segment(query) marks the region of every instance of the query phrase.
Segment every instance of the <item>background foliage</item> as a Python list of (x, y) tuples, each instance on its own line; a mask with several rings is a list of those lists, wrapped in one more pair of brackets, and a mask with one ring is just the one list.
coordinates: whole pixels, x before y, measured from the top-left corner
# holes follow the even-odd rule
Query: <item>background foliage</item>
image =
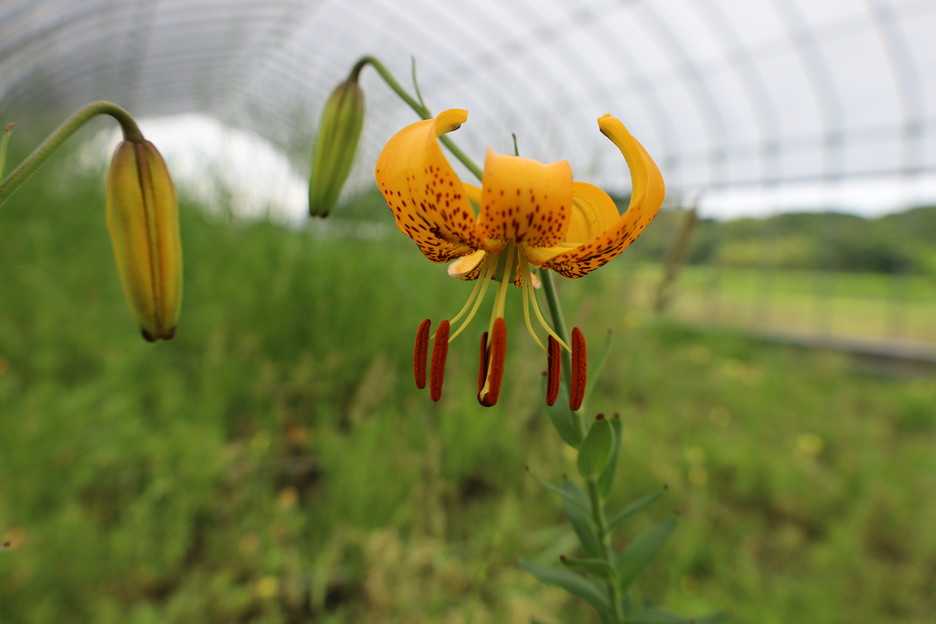
[[(369, 229), (315, 224), (303, 232), (265, 222), (241, 223), (183, 201), (186, 297), (178, 341), (150, 346), (138, 338), (120, 293), (105, 230), (100, 176), (61, 176), (59, 157), (0, 211), (0, 424), (0, 532), (13, 546), (0, 554), (0, 622), (339, 622), (588, 621), (588, 608), (535, 581), (515, 565), (521, 556), (551, 563), (574, 547), (555, 500), (524, 469), (551, 480), (576, 469), (540, 409), (542, 357), (513, 322), (504, 398), (496, 409), (480, 410), (473, 399), (476, 337), (453, 343), (444, 400), (436, 406), (411, 386), (409, 357), (413, 332), (420, 318), (449, 316), (463, 299), (465, 286), (424, 261), (403, 237), (374, 235)], [(651, 318), (631, 304), (638, 296), (627, 279), (635, 267), (622, 258), (587, 280), (561, 283), (569, 317), (597, 337), (607, 327), (616, 331), (616, 349), (595, 391), (590, 409), (622, 414), (624, 437), (617, 493), (622, 502), (668, 485), (668, 493), (631, 533), (675, 510), (681, 519), (671, 542), (639, 588), (642, 595), (682, 613), (731, 612), (739, 622), (843, 621), (924, 623), (936, 610), (936, 527), (933, 373), (893, 377), (830, 354), (787, 350), (725, 331), (697, 329)], [(702, 226), (694, 260), (757, 261), (816, 267), (821, 257), (861, 258), (861, 270), (926, 271), (933, 210), (873, 221), (867, 254), (852, 255), (866, 227), (850, 218), (797, 216)], [(842, 246), (825, 248), (798, 219), (827, 224)], [(630, 258), (653, 258), (661, 247), (652, 227)], [(752, 241), (768, 235), (776, 244), (760, 261)]]

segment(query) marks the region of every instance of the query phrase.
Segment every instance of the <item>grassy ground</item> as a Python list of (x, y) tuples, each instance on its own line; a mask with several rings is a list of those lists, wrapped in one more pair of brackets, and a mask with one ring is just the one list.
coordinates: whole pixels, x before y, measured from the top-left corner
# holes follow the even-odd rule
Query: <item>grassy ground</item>
[[(523, 333), (513, 306), (505, 393), (498, 408), (481, 410), (472, 396), (478, 329), (452, 345), (445, 399), (436, 406), (411, 386), (409, 362), (412, 336), (419, 319), (453, 314), (467, 294), (465, 284), (449, 280), (400, 236), (384, 241), (330, 239), (262, 224), (230, 224), (185, 206), (186, 302), (177, 342), (149, 346), (139, 338), (123, 302), (110, 258), (98, 179), (63, 186), (51, 175), (35, 180), (0, 212), (0, 475), (0, 532), (14, 547), (0, 553), (0, 622), (530, 622), (585, 622), (589, 612), (559, 592), (543, 588), (515, 567), (517, 558), (570, 551), (572, 543), (552, 498), (523, 469), (551, 479), (572, 470), (568, 455), (539, 409), (542, 357)], [(617, 333), (613, 355), (589, 408), (623, 414), (626, 432), (618, 496), (622, 501), (669, 485), (669, 494), (633, 530), (676, 509), (682, 520), (674, 538), (640, 586), (641, 595), (686, 614), (726, 610), (740, 622), (928, 622), (936, 609), (936, 509), (934, 379), (870, 377), (839, 357), (764, 346), (736, 334), (653, 321), (627, 304), (629, 267), (620, 262), (587, 279), (561, 284), (568, 314), (597, 344), (606, 327)]]
[[(679, 319), (709, 325), (786, 333), (830, 336), (885, 343), (892, 342), (936, 346), (936, 277), (929, 275), (827, 272), (811, 270), (750, 269), (719, 266), (686, 266), (680, 273), (673, 290), (671, 315)], [(654, 264), (629, 265), (628, 280), (624, 286), (635, 294), (629, 300), (643, 309), (650, 310), (662, 272), (661, 266)]]

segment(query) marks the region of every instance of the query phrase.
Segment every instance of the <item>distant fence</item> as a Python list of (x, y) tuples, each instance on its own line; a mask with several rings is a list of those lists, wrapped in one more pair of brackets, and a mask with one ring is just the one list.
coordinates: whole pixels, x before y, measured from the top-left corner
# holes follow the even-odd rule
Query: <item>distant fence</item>
[[(741, 329), (762, 334), (808, 337), (836, 340), (902, 347), (928, 349), (936, 353), (936, 280), (926, 276), (729, 267), (708, 265), (689, 265), (681, 268), (677, 277), (669, 280), (665, 315), (690, 322)], [(635, 264), (629, 267), (628, 288), (634, 303), (649, 310), (654, 308), (661, 282), (666, 282), (663, 265), (654, 264)]]

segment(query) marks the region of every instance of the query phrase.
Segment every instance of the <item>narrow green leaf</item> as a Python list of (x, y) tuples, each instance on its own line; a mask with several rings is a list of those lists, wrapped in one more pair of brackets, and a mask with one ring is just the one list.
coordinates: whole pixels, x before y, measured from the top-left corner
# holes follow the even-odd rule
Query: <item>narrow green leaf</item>
[(695, 617), (687, 618), (679, 616), (663, 611), (651, 608), (646, 608), (625, 617), (624, 624), (715, 624), (726, 622), (728, 618), (723, 614), (716, 614), (699, 618)]
[(607, 533), (610, 534), (622, 525), (626, 520), (654, 502), (659, 498), (668, 490), (665, 486), (664, 488), (654, 493), (646, 495), (632, 502), (616, 513), (607, 523)]
[(603, 497), (607, 497), (611, 490), (616, 474), (622, 440), (623, 425), (619, 416), (615, 414), (610, 421), (613, 435), (612, 448), (611, 455), (607, 465), (599, 478), (599, 490)]
[(612, 569), (608, 562), (603, 559), (597, 558), (586, 558), (566, 557), (562, 556), (559, 560), (563, 565), (579, 573), (601, 577), (603, 579), (607, 579), (611, 578)]
[[(564, 511), (578, 538), (585, 553), (591, 556), (600, 556), (603, 550), (598, 534), (597, 528), (594, 523), (589, 508), (575, 503), (571, 497), (566, 497), (564, 501)], [(581, 492), (576, 486), (567, 481), (569, 486)]]
[(557, 586), (586, 601), (603, 615), (611, 613), (610, 603), (604, 590), (593, 582), (569, 570), (562, 568), (537, 564), (529, 561), (520, 561), (519, 566), (545, 584)]
[(590, 479), (597, 477), (607, 466), (610, 458), (614, 441), (614, 435), (610, 423), (600, 416), (592, 425), (579, 449), (578, 462), (578, 469), (583, 478)]
[(622, 591), (626, 591), (632, 583), (649, 564), (658, 553), (676, 526), (676, 518), (671, 516), (640, 535), (629, 545), (625, 551), (618, 555), (615, 564), (618, 574)]
[(568, 406), (568, 397), (567, 390), (564, 384), (560, 388), (559, 396), (554, 406), (546, 406), (546, 412), (550, 420), (562, 439), (570, 446), (577, 449), (583, 440), (575, 421), (578, 417), (578, 415), (569, 411)]
[(565, 479), (560, 483), (556, 484), (551, 482), (545, 481), (528, 469), (528, 473), (542, 486), (553, 493), (559, 496), (568, 503), (582, 510), (587, 513), (589, 508), (588, 498), (584, 491), (569, 480)]

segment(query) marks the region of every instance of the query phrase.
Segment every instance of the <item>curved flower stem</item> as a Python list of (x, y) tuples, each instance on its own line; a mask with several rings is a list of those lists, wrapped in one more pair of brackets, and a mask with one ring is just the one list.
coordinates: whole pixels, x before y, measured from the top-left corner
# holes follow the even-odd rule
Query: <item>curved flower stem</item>
[[(348, 79), (357, 81), (361, 70), (369, 64), (390, 88), (422, 119), (430, 119), (432, 115), (429, 109), (418, 99), (409, 94), (382, 63), (373, 56), (364, 56), (356, 62)], [(609, 568), (614, 570), (614, 555), (607, 529), (606, 513), (599, 489), (597, 478), (585, 479), (593, 521), (602, 546), (602, 555)], [(563, 314), (550, 270), (541, 268), (539, 272), (553, 325), (556, 332), (564, 341), (568, 340)], [(478, 180), (482, 180), (482, 170), (446, 136), (440, 136), (440, 140), (454, 157), (458, 159)], [(620, 590), (615, 576), (606, 583), (609, 599), (613, 606), (613, 624), (619, 624), (624, 620)], [(569, 387), (571, 371), (571, 354), (563, 349), (566, 388)], [(579, 415), (580, 410), (573, 413), (575, 426), (583, 439), (586, 433), (584, 425)]]
[(88, 104), (67, 119), (51, 134), (4, 179), (0, 183), (0, 206), (4, 203), (15, 190), (24, 182), (69, 138), (88, 121), (94, 117), (104, 114), (111, 116), (120, 124), (125, 140), (141, 143), (145, 139), (136, 123), (127, 111), (111, 102), (105, 101), (96, 101)]
[[(432, 115), (428, 108), (421, 103), (418, 99), (409, 94), (382, 63), (373, 56), (364, 56), (356, 62), (352, 69), (349, 79), (356, 81), (361, 71), (365, 66), (370, 65), (384, 81), (391, 90), (395, 93), (418, 115), (423, 119), (430, 119)], [(438, 139), (449, 151), (459, 161), (480, 181), (482, 177), (482, 170), (459, 148), (446, 136), (442, 136)]]

